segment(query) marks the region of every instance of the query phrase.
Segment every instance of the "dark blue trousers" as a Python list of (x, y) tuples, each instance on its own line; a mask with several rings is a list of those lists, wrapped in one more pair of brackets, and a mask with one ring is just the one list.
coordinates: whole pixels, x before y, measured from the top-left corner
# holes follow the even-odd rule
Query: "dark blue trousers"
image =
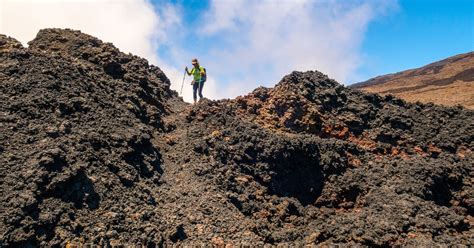
[(203, 97), (202, 92), (203, 86), (205, 82), (205, 81), (200, 80), (196, 82), (193, 85), (193, 97), (195, 102), (197, 99), (197, 91), (198, 91), (200, 99)]

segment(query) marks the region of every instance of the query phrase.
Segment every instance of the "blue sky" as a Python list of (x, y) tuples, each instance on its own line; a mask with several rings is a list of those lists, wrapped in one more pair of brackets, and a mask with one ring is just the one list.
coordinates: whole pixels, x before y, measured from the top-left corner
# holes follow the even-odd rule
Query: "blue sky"
[[(474, 42), (473, 36), (474, 22), (474, 1), (464, 0), (407, 0), (393, 1), (318, 1), (314, 0), (306, 4), (311, 8), (315, 8), (314, 12), (317, 17), (319, 7), (323, 11), (335, 11), (331, 5), (342, 5), (346, 2), (348, 6), (339, 7), (344, 11), (349, 11), (363, 5), (371, 6), (367, 19), (362, 18), (362, 27), (355, 29), (362, 34), (355, 37), (353, 46), (347, 44), (342, 48), (349, 52), (348, 56), (355, 56), (353, 65), (346, 65), (347, 71), (342, 72), (334, 71), (325, 72), (322, 67), (326, 66), (319, 61), (311, 68), (322, 71), (344, 83), (349, 84), (368, 79), (375, 76), (417, 67), (457, 54), (472, 51)], [(218, 83), (218, 87), (223, 88), (241, 80), (255, 80), (266, 86), (270, 86), (278, 81), (277, 77), (267, 76), (261, 71), (275, 72), (278, 68), (274, 68), (271, 62), (259, 64), (258, 59), (255, 64), (250, 64), (247, 69), (236, 72), (217, 72), (211, 67), (216, 66), (212, 58), (218, 59), (217, 65), (228, 64), (232, 67), (239, 66), (226, 60), (227, 56), (219, 55), (219, 50), (225, 51), (233, 46), (244, 46), (248, 45), (245, 41), (239, 42), (238, 35), (246, 35), (247, 29), (223, 29), (213, 32), (196, 32), (207, 28), (209, 21), (208, 16), (216, 13), (212, 9), (217, 2), (221, 5), (234, 5), (239, 1), (233, 0), (211, 1), (170, 1), (154, 0), (153, 3), (157, 11), (165, 4), (176, 6), (181, 17), (181, 37), (173, 39), (173, 47), (179, 47), (183, 54), (188, 55), (187, 60), (193, 57), (203, 58), (203, 62), (214, 75)], [(183, 66), (182, 57), (178, 58), (171, 52), (168, 46), (162, 45), (159, 50), (159, 56), (165, 61), (178, 69)], [(333, 60), (342, 60), (337, 56), (328, 60), (328, 66), (332, 68), (338, 66)], [(285, 8), (289, 1), (278, 1), (274, 4)], [(226, 38), (230, 36), (237, 36), (235, 44)], [(296, 44), (306, 37), (298, 33), (300, 39), (294, 40)], [(245, 7), (236, 12), (246, 12), (249, 10)], [(238, 24), (250, 25), (245, 19)], [(313, 56), (326, 55), (323, 53), (318, 53)], [(283, 68), (292, 70), (291, 65)], [(273, 21), (269, 12), (269, 22)], [(278, 60), (284, 60), (284, 57), (277, 57)], [(332, 22), (331, 18), (322, 20)], [(338, 50), (337, 46), (328, 48)], [(277, 70), (278, 77), (283, 75)], [(250, 82), (251, 87), (258, 85)], [(252, 88), (243, 86), (247, 91)], [(336, 13), (332, 18), (338, 18)], [(309, 66), (302, 66), (306, 70)], [(310, 50), (307, 55), (311, 57)], [(286, 71), (282, 74), (291, 73)], [(220, 66), (216, 69), (222, 70)], [(301, 69), (296, 66), (296, 70)]]
[[(192, 58), (197, 57), (207, 69), (209, 79), (204, 88), (204, 95), (212, 99), (231, 98), (248, 93), (260, 86), (272, 87), (284, 76), (294, 71), (318, 70), (346, 85), (381, 75), (418, 67), (453, 55), (474, 51), (474, 0), (161, 0), (0, 0), (0, 33), (9, 35), (18, 39), (25, 45), (34, 38), (39, 29), (52, 27), (76, 29), (112, 43), (124, 52), (129, 52), (145, 58), (162, 69), (171, 81), (171, 88), (180, 91), (184, 66), (190, 66)], [(183, 97), (187, 102), (193, 100), (189, 76), (184, 84)]]
[(404, 0), (399, 2), (399, 10), (387, 16), (370, 23), (362, 47), (362, 51), (365, 57), (365, 64), (358, 69), (361, 79), (417, 67), (458, 54), (474, 50), (474, 1), (470, 0)]

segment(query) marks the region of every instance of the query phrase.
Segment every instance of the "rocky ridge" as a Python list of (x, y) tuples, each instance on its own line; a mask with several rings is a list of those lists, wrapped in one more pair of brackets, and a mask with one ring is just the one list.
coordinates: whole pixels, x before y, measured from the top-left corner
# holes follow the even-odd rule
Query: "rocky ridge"
[(273, 88), (259, 88), (247, 95), (229, 100), (211, 101), (205, 100), (194, 106), (185, 103), (169, 87), (169, 81), (160, 69), (135, 56), (122, 53), (110, 44), (74, 30), (45, 29), (25, 48), (13, 38), (0, 36), (1, 119), (0, 166), (0, 246), (61, 246), (71, 244), (125, 245), (138, 244), (147, 245), (210, 243), (217, 246), (246, 244), (250, 245), (277, 244), (345, 244), (371, 246), (473, 244), (472, 218), (474, 205), (473, 176), (473, 112), (462, 108), (408, 103), (395, 97), (364, 93), (346, 88), (317, 71), (294, 72), (285, 77)]

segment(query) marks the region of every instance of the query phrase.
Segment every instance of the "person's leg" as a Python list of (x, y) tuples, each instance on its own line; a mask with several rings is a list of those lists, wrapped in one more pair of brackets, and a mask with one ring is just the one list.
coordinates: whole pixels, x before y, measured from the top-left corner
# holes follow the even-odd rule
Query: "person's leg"
[(194, 82), (193, 87), (193, 95), (194, 103), (196, 103), (197, 98), (198, 82)]
[(199, 85), (199, 96), (201, 100), (203, 97), (202, 92), (203, 86), (205, 82), (206, 81), (201, 81)]

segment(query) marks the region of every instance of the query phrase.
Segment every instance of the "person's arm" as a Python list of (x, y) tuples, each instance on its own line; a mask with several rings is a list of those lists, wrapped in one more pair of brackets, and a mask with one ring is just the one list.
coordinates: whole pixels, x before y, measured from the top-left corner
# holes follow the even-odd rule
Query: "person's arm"
[(185, 70), (189, 77), (192, 73), (193, 68), (192, 70), (191, 68), (191, 71), (188, 71), (188, 67), (186, 66)]
[(200, 67), (200, 72), (201, 76), (205, 76), (206, 73), (203, 67)]

